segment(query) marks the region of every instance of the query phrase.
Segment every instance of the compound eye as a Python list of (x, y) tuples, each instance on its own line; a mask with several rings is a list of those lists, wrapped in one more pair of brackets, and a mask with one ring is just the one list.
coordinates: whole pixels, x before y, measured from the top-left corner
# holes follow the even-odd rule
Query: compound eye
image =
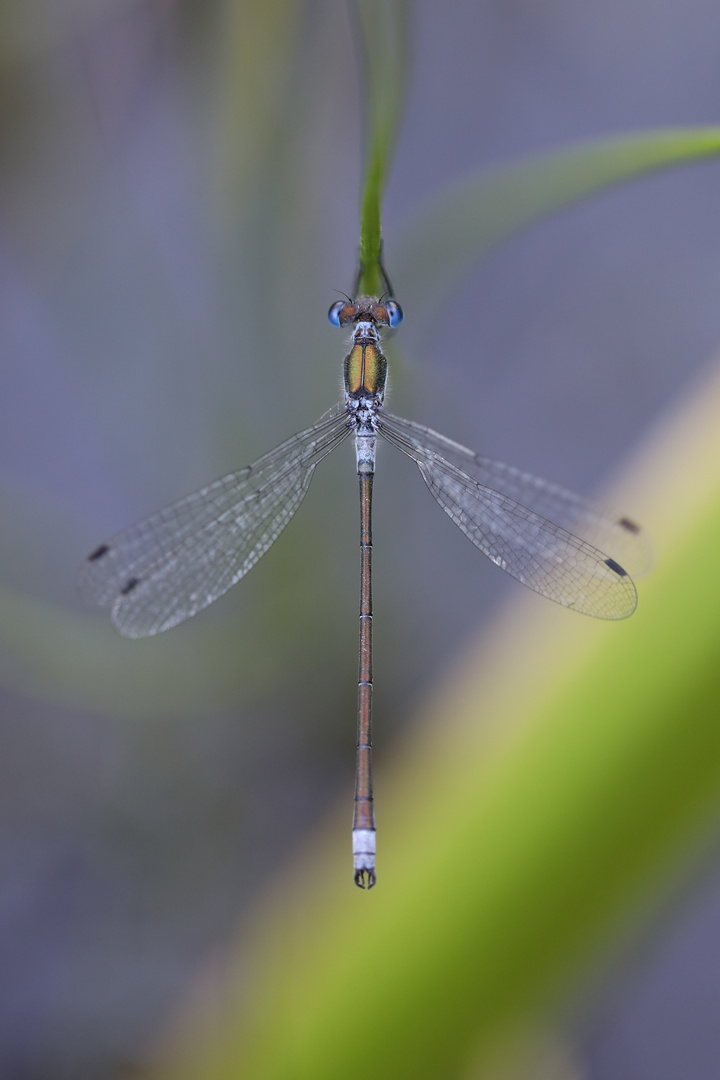
[(404, 315), (402, 308), (396, 301), (390, 300), (384, 304), (387, 314), (390, 328), (397, 327), (403, 321)]
[(336, 327), (340, 327), (341, 324), (340, 319), (341, 314), (346, 305), (346, 301), (342, 300), (343, 301), (338, 301), (332, 304), (329, 310), (328, 315), (329, 322)]

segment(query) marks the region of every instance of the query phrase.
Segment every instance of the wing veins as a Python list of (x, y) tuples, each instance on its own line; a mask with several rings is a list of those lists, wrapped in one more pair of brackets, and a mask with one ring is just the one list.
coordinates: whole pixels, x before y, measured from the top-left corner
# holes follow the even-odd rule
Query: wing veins
[(585, 499), (564, 488), (516, 468), (484, 457), (424, 426), (383, 411), (380, 418), (386, 435), (388, 431), (404, 443), (402, 449), (412, 457), (415, 448), (420, 447), (424, 452), (437, 454), (485, 487), (499, 491), (547, 520), (558, 524), (596, 549), (614, 557), (634, 578), (648, 572), (653, 560), (652, 549), (644, 532), (637, 524), (626, 517), (604, 511)]
[[(378, 418), (378, 431), (389, 442), (415, 461), (429, 489), (440, 506), (474, 544), (498, 566), (536, 592), (565, 606), (599, 617), (614, 619), (627, 617), (635, 608), (637, 599), (634, 584), (621, 565), (593, 545), (499, 490), (487, 486), (432, 448), (423, 445), (421, 440), (427, 430), (436, 446), (445, 443), (442, 436), (383, 411)], [(479, 460), (472, 452), (446, 440), (456, 459), (471, 461)]]
[(352, 426), (343, 407), (333, 409), (313, 426), (290, 438), (246, 468), (220, 478), (109, 539), (85, 563), (79, 579), (79, 589), (89, 602), (112, 609), (113, 620), (122, 632), (136, 637), (156, 633), (192, 615), (221, 595), (247, 572), (271, 545), (294, 514), (306, 492), (316, 465), (351, 433)]

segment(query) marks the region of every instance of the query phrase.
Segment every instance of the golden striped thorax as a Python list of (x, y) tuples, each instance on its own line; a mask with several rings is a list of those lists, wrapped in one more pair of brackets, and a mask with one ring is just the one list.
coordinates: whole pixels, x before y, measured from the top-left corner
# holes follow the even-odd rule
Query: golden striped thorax
[(387, 361), (381, 350), (379, 339), (373, 339), (363, 336), (355, 338), (350, 352), (345, 360), (344, 373), (345, 390), (347, 394), (353, 397), (383, 397), (387, 375)]

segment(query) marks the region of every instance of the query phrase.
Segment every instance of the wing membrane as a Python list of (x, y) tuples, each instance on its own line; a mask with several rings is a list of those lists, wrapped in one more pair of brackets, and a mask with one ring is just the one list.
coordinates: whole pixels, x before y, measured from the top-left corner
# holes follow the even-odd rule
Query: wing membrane
[[(631, 553), (637, 548), (637, 561), (643, 561), (643, 542), (638, 527), (627, 519), (611, 520), (593, 509), (589, 503), (558, 487), (513, 468), (485, 459), (435, 432), (382, 410), (378, 417), (377, 430), (388, 441), (414, 460), (437, 502), (465, 534), (493, 562), (534, 591), (565, 606), (600, 618), (623, 619), (632, 613), (637, 603), (636, 589), (622, 562), (614, 557), (623, 548)], [(588, 540), (576, 535), (575, 528), (586, 533)]]
[(308, 488), (316, 465), (351, 433), (352, 426), (344, 409), (340, 407), (244, 469), (221, 478), (111, 538), (88, 557), (81, 571), (78, 586), (86, 602), (111, 609), (113, 621), (122, 633), (133, 638), (152, 635), (172, 627), (211, 604), (243, 577), (270, 547), (296, 511)]

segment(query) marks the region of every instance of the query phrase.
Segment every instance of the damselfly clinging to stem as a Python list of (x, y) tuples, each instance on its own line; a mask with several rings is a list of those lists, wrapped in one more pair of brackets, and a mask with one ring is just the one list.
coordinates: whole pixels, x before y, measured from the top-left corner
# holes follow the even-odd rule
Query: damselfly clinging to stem
[(437, 502), (466, 535), (494, 563), (538, 593), (576, 611), (606, 619), (625, 619), (637, 605), (636, 589), (625, 567), (644, 561), (644, 544), (639, 527), (628, 518), (604, 516), (582, 499), (553, 484), (479, 456), (434, 431), (390, 413), (383, 407), (388, 365), (381, 346), (381, 330), (398, 326), (404, 317), (385, 273), (381, 271), (385, 293), (380, 298), (364, 296), (353, 298), (333, 303), (328, 314), (332, 325), (350, 330), (350, 350), (344, 361), (344, 397), (340, 405), (248, 467), (218, 480), (102, 543), (87, 559), (80, 574), (80, 591), (88, 602), (111, 609), (113, 623), (128, 637), (150, 636), (171, 628), (211, 604), (247, 573), (277, 538), (304, 498), (317, 463), (354, 433), (360, 493), (361, 539), (360, 624), (356, 780), (353, 843), (355, 883), (366, 889), (375, 885), (375, 826), (371, 766), (372, 659), (372, 489), (378, 435), (414, 460)]

